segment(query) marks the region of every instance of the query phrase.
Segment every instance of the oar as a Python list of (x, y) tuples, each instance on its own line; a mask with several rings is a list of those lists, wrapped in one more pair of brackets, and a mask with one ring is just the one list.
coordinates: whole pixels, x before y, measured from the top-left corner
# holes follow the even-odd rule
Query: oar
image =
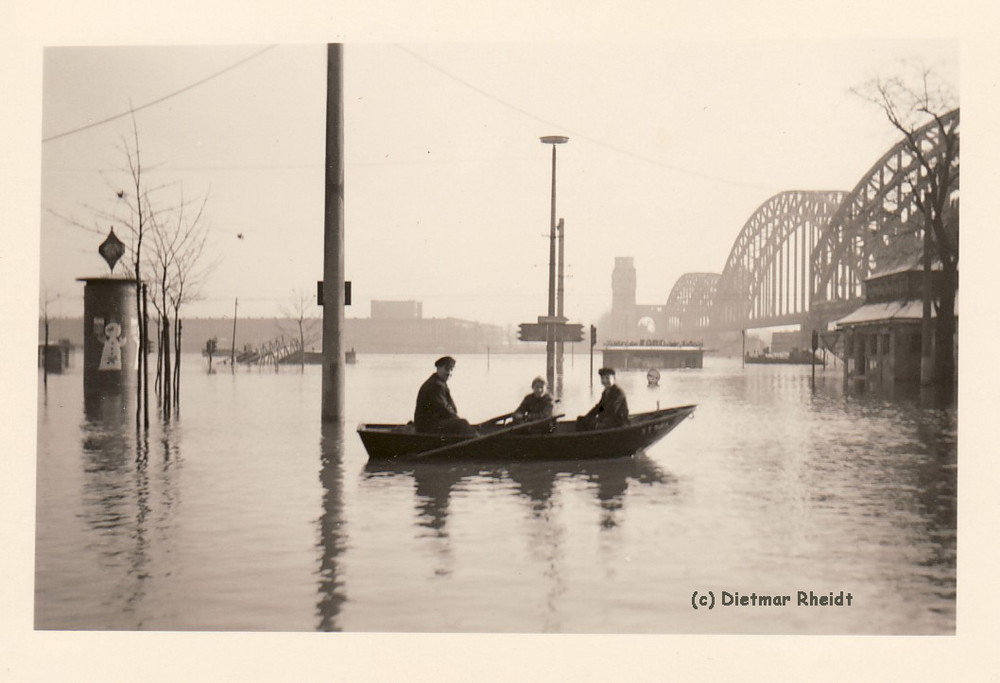
[(564, 416), (563, 414), (553, 415), (553, 416), (519, 424), (503, 428), (485, 435), (457, 442), (419, 453), (413, 455), (412, 457), (419, 458), (436, 455), (458, 448), (471, 446), (497, 437), (556, 420)]
[(476, 427), (480, 427), (495, 423), (503, 420), (514, 415), (514, 412), (510, 412), (502, 415), (500, 415), (482, 422), (475, 425)]

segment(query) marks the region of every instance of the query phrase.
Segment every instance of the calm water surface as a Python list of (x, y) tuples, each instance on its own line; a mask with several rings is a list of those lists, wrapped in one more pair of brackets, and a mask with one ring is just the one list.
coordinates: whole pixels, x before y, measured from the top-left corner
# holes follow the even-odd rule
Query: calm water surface
[[(207, 372), (200, 356), (185, 358), (181, 412), (167, 425), (155, 419), (148, 435), (137, 437), (133, 416), (116, 420), (114, 409), (84, 406), (79, 357), (68, 373), (39, 381), (35, 617), (38, 629), (505, 632), (949, 634), (956, 628), (956, 411), (923, 408), (918, 397), (845, 395), (839, 367), (818, 370), (814, 389), (808, 366), (746, 366), (737, 359), (707, 358), (704, 370), (665, 371), (659, 388), (647, 388), (644, 372), (618, 375), (633, 412), (685, 403), (700, 404), (694, 416), (645, 453), (626, 460), (505, 465), (488, 463), (371, 466), (356, 432), (357, 423), (408, 420), (418, 386), (433, 370), (433, 356), (364, 355), (346, 370), (347, 417), (342, 428), (321, 426), (319, 367)], [(544, 367), (544, 356), (461, 356), (450, 384), (460, 412), (474, 423), (513, 409)], [(562, 412), (575, 417), (595, 403), (601, 387), (589, 388), (587, 357), (567, 358)], [(787, 607), (722, 606), (723, 594), (792, 595)], [(799, 591), (852, 595), (851, 607), (795, 606)], [(693, 592), (716, 597), (715, 609), (692, 609)]]

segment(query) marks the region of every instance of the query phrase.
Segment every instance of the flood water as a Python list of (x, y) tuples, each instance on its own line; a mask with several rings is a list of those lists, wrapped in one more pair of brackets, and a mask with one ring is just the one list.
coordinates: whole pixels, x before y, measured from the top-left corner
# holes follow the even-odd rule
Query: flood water
[[(650, 388), (643, 372), (618, 373), (633, 412), (696, 402), (697, 412), (646, 452), (624, 460), (520, 464), (482, 463), (370, 466), (356, 430), (358, 422), (398, 422), (410, 419), (418, 385), (433, 371), (433, 356), (360, 355), (346, 370), (346, 420), (341, 428), (320, 425), (320, 367), (207, 371), (202, 357), (185, 357), (180, 413), (167, 424), (153, 417), (148, 435), (137, 436), (133, 415), (119, 419), (113, 409), (84, 408), (80, 357), (67, 373), (39, 381), (35, 590), (35, 625), (37, 629), (453, 632), (947, 634), (955, 633), (957, 426), (955, 409), (932, 409), (904, 391), (892, 397), (845, 393), (840, 367), (819, 368), (813, 386), (808, 366), (746, 366), (736, 359), (706, 357), (704, 370), (663, 371), (660, 387)], [(544, 355), (461, 356), (450, 385), (461, 414), (475, 423), (513, 409), (544, 368)], [(589, 358), (567, 356), (562, 412), (575, 417), (597, 401), (601, 384), (588, 385)], [(817, 596), (851, 596), (851, 606), (798, 605), (798, 591)], [(784, 606), (739, 605), (741, 596), (791, 596)]]

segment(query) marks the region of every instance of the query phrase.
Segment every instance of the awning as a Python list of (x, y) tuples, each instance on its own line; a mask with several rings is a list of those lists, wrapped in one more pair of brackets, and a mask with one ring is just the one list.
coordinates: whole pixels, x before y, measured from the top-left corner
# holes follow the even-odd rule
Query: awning
[[(921, 299), (866, 304), (834, 323), (837, 327), (853, 325), (892, 321), (903, 322), (920, 322), (923, 317), (923, 304)], [(958, 315), (958, 294), (956, 291), (955, 304), (955, 314)], [(935, 307), (931, 306), (931, 317), (936, 319)]]

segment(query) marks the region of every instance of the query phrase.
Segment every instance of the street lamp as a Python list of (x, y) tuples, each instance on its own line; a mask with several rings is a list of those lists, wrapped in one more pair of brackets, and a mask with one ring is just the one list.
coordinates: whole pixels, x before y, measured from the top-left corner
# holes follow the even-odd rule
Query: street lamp
[[(556, 314), (555, 305), (555, 267), (556, 245), (556, 146), (568, 142), (569, 138), (565, 136), (552, 135), (539, 137), (542, 143), (552, 145), (552, 170), (551, 193), (550, 237), (549, 273), (548, 296), (548, 318), (552, 319)], [(546, 327), (547, 380), (549, 388), (554, 388), (554, 327), (550, 322)]]

